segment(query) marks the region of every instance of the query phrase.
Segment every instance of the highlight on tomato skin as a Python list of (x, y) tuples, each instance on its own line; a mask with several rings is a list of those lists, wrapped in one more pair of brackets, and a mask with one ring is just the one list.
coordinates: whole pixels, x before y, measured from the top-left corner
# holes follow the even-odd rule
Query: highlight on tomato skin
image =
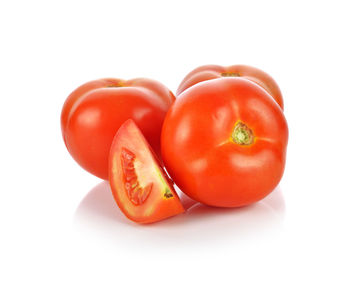
[(110, 78), (106, 78), (88, 82), (80, 86), (69, 95), (63, 106), (61, 114), (61, 127), (63, 139), (68, 151), (76, 162), (83, 168), (92, 174), (103, 179), (108, 179), (108, 156), (113, 138), (119, 128), (126, 120), (131, 118), (135, 121), (158, 156), (161, 157), (160, 150), (160, 135), (163, 122), (167, 111), (175, 100), (173, 93), (165, 86), (159, 82), (151, 79), (139, 78), (128, 80)]
[(93, 90), (102, 88), (111, 87), (118, 87), (122, 81), (121, 79), (111, 78), (103, 78), (101, 79), (95, 80), (87, 82), (81, 85), (72, 92), (66, 99), (62, 108), (61, 117), (61, 127), (63, 136), (64, 138), (64, 131), (65, 131), (69, 116), (74, 105), (87, 93)]
[(111, 189), (115, 200), (117, 204), (126, 217), (135, 222), (145, 224), (156, 222), (176, 215), (184, 212), (184, 209), (178, 196), (174, 189), (173, 185), (168, 179), (166, 173), (161, 166), (155, 154), (140, 130), (133, 120), (129, 119), (120, 127), (114, 138), (109, 155), (109, 180)]
[(229, 77), (233, 77), (244, 78), (249, 80), (257, 84), (267, 91), (271, 95), (281, 108), (283, 111), (284, 107), (284, 103), (281, 91), (278, 85), (274, 79), (268, 74), (262, 70), (251, 66), (245, 65), (220, 66), (218, 65), (203, 65), (193, 70), (189, 73), (186, 76), (182, 81), (177, 90), (176, 96), (179, 96), (182, 92), (196, 84), (204, 81), (221, 78)]
[(161, 139), (162, 155), (165, 167), (176, 184), (183, 192), (193, 199), (207, 205), (219, 207), (238, 207), (248, 205), (263, 199), (277, 186), (283, 176), (285, 164), (288, 139), (288, 126), (283, 112), (279, 106), (265, 90), (255, 83), (241, 77), (221, 77), (196, 84), (182, 92), (168, 112), (163, 125)]

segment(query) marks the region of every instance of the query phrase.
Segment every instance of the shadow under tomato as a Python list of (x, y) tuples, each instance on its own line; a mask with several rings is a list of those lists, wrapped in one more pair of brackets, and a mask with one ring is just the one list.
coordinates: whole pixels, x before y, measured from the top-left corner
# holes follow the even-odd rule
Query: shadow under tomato
[(97, 185), (91, 190), (88, 193), (83, 199), (76, 210), (75, 217), (78, 220), (83, 220), (100, 219), (100, 220), (116, 222), (127, 223), (129, 222), (122, 213), (116, 203), (113, 197), (108, 181), (103, 181)]
[(198, 222), (198, 225), (208, 225), (208, 227), (212, 227), (215, 231), (231, 227), (238, 231), (256, 230), (255, 231), (267, 229), (280, 224), (283, 222), (285, 208), (284, 199), (280, 188), (278, 187), (269, 195), (264, 199), (254, 204), (247, 206), (236, 208), (224, 208), (212, 207), (199, 203), (196, 204), (190, 207), (186, 212), (190, 221)]
[(184, 194), (176, 187), (176, 189), (186, 210), (184, 213), (160, 222), (148, 225), (141, 225), (134, 223), (125, 217), (119, 209), (114, 200), (109, 185), (107, 181), (103, 181), (92, 189), (81, 202), (76, 211), (75, 216), (75, 221), (80, 227), (84, 226), (95, 232), (96, 230), (109, 233), (109, 238), (126, 243), (141, 241), (140, 240), (156, 245), (157, 241), (161, 242), (165, 240), (169, 243), (173, 242), (174, 244), (185, 243), (196, 243), (221, 239), (235, 239), (248, 236), (254, 240), (254, 237), (263, 235), (272, 230), (276, 231), (280, 230), (284, 218), (285, 206), (283, 195), (279, 186), (267, 197), (255, 204), (239, 208), (220, 208), (210, 207), (196, 202)]

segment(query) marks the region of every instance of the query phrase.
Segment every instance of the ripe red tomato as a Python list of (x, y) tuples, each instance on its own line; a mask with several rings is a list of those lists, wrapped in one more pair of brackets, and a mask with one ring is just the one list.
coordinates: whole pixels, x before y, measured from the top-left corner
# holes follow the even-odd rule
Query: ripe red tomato
[(161, 143), (163, 160), (169, 174), (182, 191), (192, 198), (208, 205), (226, 207), (234, 207), (246, 205), (257, 201), (269, 194), (278, 184), (284, 172), (288, 134), (287, 122), (281, 109), (265, 90), (253, 82), (242, 78), (236, 78), (227, 77), (202, 82), (184, 91), (171, 107), (163, 124)]
[(115, 199), (122, 212), (130, 219), (139, 223), (152, 223), (178, 214), (185, 211), (173, 187), (166, 174), (159, 164), (155, 155), (141, 132), (132, 120), (127, 120), (119, 129), (113, 141), (110, 152), (109, 159), (109, 175), (110, 185)]
[(80, 86), (71, 93), (67, 98), (63, 106), (61, 114), (61, 126), (62, 132), (64, 135), (64, 130), (67, 124), (68, 118), (73, 106), (84, 95), (92, 90), (101, 88), (112, 87), (118, 87), (120, 82), (123, 80), (111, 78), (104, 78), (106, 79), (101, 79), (90, 81)]
[(179, 86), (177, 91), (177, 95), (181, 94), (185, 90), (190, 87), (198, 83), (203, 81), (225, 77), (241, 77), (252, 81), (259, 85), (267, 91), (275, 100), (279, 104), (282, 109), (284, 108), (282, 95), (280, 90), (277, 84), (272, 77), (265, 72), (257, 68), (245, 65), (237, 65), (229, 66), (225, 67), (216, 65), (206, 65), (197, 68), (190, 72), (184, 79)]
[(64, 141), (68, 150), (72, 156), (84, 169), (97, 176), (104, 179), (108, 179), (108, 157), (111, 144), (114, 136), (120, 126), (128, 119), (132, 119), (136, 122), (155, 151), (160, 158), (160, 138), (161, 128), (167, 111), (175, 99), (173, 94), (162, 84), (153, 80), (140, 78), (126, 81), (118, 79), (103, 79), (89, 82), (81, 86), (69, 95), (63, 107), (61, 117), (61, 125)]

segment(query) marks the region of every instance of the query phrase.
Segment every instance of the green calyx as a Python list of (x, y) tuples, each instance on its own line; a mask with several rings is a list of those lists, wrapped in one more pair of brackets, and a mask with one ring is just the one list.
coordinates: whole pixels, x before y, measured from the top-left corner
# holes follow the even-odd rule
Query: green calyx
[(253, 143), (254, 141), (254, 136), (253, 132), (247, 125), (242, 122), (238, 121), (240, 122), (237, 122), (234, 128), (232, 135), (232, 139), (236, 144), (243, 145), (249, 145)]

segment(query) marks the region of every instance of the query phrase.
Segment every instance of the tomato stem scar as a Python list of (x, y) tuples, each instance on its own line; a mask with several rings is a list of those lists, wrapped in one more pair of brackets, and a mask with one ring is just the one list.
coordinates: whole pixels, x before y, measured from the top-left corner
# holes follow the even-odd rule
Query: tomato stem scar
[(233, 142), (240, 145), (249, 145), (253, 143), (254, 141), (254, 136), (253, 132), (247, 125), (240, 121), (238, 121), (235, 126), (231, 137), (232, 137)]
[(234, 72), (225, 72), (221, 73), (221, 76), (226, 77), (238, 77), (242, 76), (238, 73)]
[(108, 88), (114, 88), (125, 87), (125, 81), (121, 80), (116, 84), (116, 83), (111, 84), (105, 87)]
[(173, 195), (168, 187), (167, 186), (164, 194), (164, 197), (168, 199), (169, 198), (173, 197)]

